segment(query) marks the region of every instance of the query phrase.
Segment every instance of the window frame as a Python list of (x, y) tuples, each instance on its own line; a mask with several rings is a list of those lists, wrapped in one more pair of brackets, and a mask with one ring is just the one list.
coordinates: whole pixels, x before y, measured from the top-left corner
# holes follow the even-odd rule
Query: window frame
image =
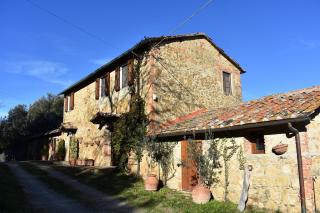
[[(250, 135), (247, 139), (251, 144), (251, 154), (264, 154), (266, 153), (265, 146), (265, 141), (264, 134), (261, 132), (254, 132), (250, 134)], [(263, 148), (261, 149), (257, 149), (258, 147), (258, 141)]]
[[(229, 96), (231, 96), (233, 94), (232, 83), (232, 73), (226, 71), (222, 71), (222, 88), (224, 95)], [(229, 77), (229, 93), (227, 93), (226, 88), (225, 78), (225, 74), (227, 74)]]
[[(128, 68), (129, 69), (128, 65), (129, 66), (127, 62), (125, 65), (124, 63), (121, 67), (120, 65), (120, 71), (119, 75), (120, 73), (119, 80), (120, 81), (119, 84), (120, 90), (124, 88), (128, 87), (128, 76), (129, 72)], [(127, 74), (126, 77), (127, 75), (127, 80), (125, 85), (123, 85), (123, 67), (127, 66), (126, 67), (127, 67)]]
[(99, 78), (99, 99), (105, 97), (106, 97), (105, 91), (106, 87), (105, 89), (105, 82), (106, 84), (105, 79), (104, 77), (101, 78)]
[(67, 112), (70, 112), (71, 110), (71, 97), (69, 94), (67, 97)]

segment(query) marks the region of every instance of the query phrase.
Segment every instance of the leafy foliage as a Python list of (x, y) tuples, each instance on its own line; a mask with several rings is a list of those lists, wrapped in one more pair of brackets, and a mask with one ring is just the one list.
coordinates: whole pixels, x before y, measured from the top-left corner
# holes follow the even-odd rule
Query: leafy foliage
[(79, 148), (77, 139), (74, 137), (72, 137), (70, 141), (70, 158), (73, 159), (77, 159), (78, 157), (78, 152)]
[(46, 143), (45, 145), (43, 145), (41, 152), (42, 155), (44, 156), (48, 156), (49, 153), (47, 152), (49, 151), (48, 146)]
[(26, 152), (27, 148), (27, 143), (29, 143), (32, 138), (40, 135), (48, 131), (58, 127), (62, 121), (63, 111), (63, 101), (62, 97), (52, 95), (51, 93), (46, 96), (42, 97), (38, 100), (31, 104), (29, 108), (25, 105), (20, 104), (14, 107), (8, 112), (8, 116), (0, 119), (0, 149), (7, 150), (8, 154), (17, 159), (25, 159), (27, 154)]
[(30, 105), (28, 112), (28, 123), (29, 121), (28, 128), (29, 130), (31, 135), (35, 135), (37, 134), (46, 132), (58, 127), (62, 121), (63, 113), (63, 99), (62, 97), (51, 95), (53, 94), (49, 94), (46, 96), (44, 96)]
[(59, 160), (63, 160), (65, 157), (66, 151), (65, 146), (65, 142), (62, 138), (61, 140), (59, 140), (57, 149), (57, 153), (56, 153)]
[(158, 164), (159, 166), (159, 178), (160, 176), (160, 167), (162, 172), (163, 180), (164, 185), (166, 185), (168, 178), (169, 180), (169, 175), (172, 170), (173, 166), (173, 152), (174, 148), (177, 143), (175, 142), (157, 142), (154, 138), (150, 138), (152, 139), (146, 141), (145, 148), (148, 153), (149, 159), (150, 157), (149, 166), (149, 171), (154, 164)]
[(145, 114), (145, 108), (144, 110), (145, 103), (143, 99), (138, 95), (132, 95), (130, 103), (130, 108), (129, 112), (122, 114), (118, 121), (115, 122), (114, 127), (115, 131), (113, 133), (111, 142), (114, 155), (113, 158), (118, 164), (120, 169), (124, 170), (126, 168), (130, 152), (135, 151), (138, 162), (140, 162), (143, 155), (143, 142), (145, 138), (146, 132), (147, 117)]
[(11, 157), (14, 153), (17, 159), (22, 158), (23, 153), (22, 155), (23, 148), (26, 144), (26, 136), (28, 135), (29, 131), (28, 132), (27, 107), (24, 105), (18, 105), (11, 109), (8, 113), (8, 117), (4, 118), (1, 122), (0, 143), (0, 148), (5, 149), (7, 149), (9, 155), (11, 155)]
[[(217, 176), (220, 172), (221, 165), (219, 161), (220, 155), (218, 148), (218, 144), (216, 140), (213, 139), (213, 133), (212, 135), (208, 133), (206, 137), (210, 142), (210, 146), (207, 152), (203, 152), (202, 149), (202, 144), (190, 138), (188, 141), (188, 158), (192, 160), (192, 163), (194, 163), (197, 169), (197, 174), (200, 184), (203, 184), (209, 187), (213, 184), (218, 182), (219, 180)], [(187, 165), (185, 166), (189, 166), (191, 165)]]
[(244, 170), (245, 168), (246, 161), (247, 161), (244, 155), (243, 148), (241, 145), (238, 153), (237, 156), (237, 158), (239, 162), (239, 168), (240, 170)]

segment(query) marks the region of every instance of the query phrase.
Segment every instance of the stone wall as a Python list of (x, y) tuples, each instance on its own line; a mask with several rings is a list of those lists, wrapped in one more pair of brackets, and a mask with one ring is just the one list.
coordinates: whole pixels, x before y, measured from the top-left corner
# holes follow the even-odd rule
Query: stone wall
[[(95, 98), (95, 82), (93, 82), (75, 92), (74, 95), (74, 109), (68, 112), (64, 112), (64, 118), (63, 122), (70, 122), (78, 128), (74, 136), (79, 140), (79, 159), (94, 159), (96, 166), (111, 166), (111, 152), (110, 141), (111, 134), (106, 128), (106, 126), (99, 130), (99, 125), (95, 125), (89, 121), (97, 112), (104, 112), (120, 114), (128, 112), (130, 98), (129, 87), (126, 87), (117, 92), (114, 87), (115, 85), (115, 71), (110, 72), (110, 96), (106, 97), (100, 97), (98, 101)], [(146, 114), (150, 114), (152, 110), (152, 95), (149, 90), (151, 83), (149, 72), (152, 70), (152, 65), (150, 57), (144, 57), (141, 64), (140, 79), (140, 94), (145, 100), (147, 105)], [(69, 152), (68, 147), (69, 136), (65, 133), (59, 138), (63, 138), (66, 142), (67, 153)], [(108, 149), (110, 154), (106, 156), (103, 151), (104, 149)], [(68, 160), (68, 156), (66, 156), (66, 160)], [(135, 60), (135, 65), (138, 63)]]
[[(155, 73), (156, 77), (154, 91), (158, 98), (158, 101), (154, 105), (158, 122), (161, 123), (192, 112), (200, 108), (208, 108), (208, 109), (232, 105), (240, 102), (242, 98), (240, 71), (215, 48), (205, 39), (199, 39), (195, 40), (186, 40), (179, 42), (167, 43), (161, 46), (155, 56)], [(231, 73), (232, 85), (232, 95), (228, 96), (224, 95), (222, 81), (222, 71)]]
[(314, 185), (314, 193), (313, 195), (313, 191), (308, 191), (310, 197), (315, 198), (317, 208), (318, 212), (320, 208), (320, 142), (320, 115), (317, 115), (311, 122), (307, 127), (308, 135), (309, 156), (310, 156), (312, 160), (310, 170), (309, 169), (310, 176), (309, 183), (309, 187), (313, 187)]
[[(111, 98), (107, 97), (100, 98), (99, 100), (95, 100), (95, 81), (74, 93), (74, 110), (68, 112), (64, 112), (64, 122), (70, 122), (78, 128), (74, 136), (79, 140), (79, 159), (95, 159), (95, 166), (109, 166), (111, 162), (111, 155), (105, 156), (103, 153), (103, 146), (110, 146), (110, 142), (109, 131), (104, 127), (99, 130), (99, 125), (95, 125), (89, 121), (98, 111), (107, 112), (111, 112), (119, 114), (128, 111), (128, 101), (129, 99), (128, 88), (125, 88), (117, 92), (113, 89), (114, 83), (112, 83)], [(61, 136), (66, 142), (66, 148), (68, 148), (68, 143), (69, 137), (66, 133)], [(114, 71), (111, 74), (111, 82), (114, 82)], [(66, 156), (66, 160), (68, 160), (68, 156)]]

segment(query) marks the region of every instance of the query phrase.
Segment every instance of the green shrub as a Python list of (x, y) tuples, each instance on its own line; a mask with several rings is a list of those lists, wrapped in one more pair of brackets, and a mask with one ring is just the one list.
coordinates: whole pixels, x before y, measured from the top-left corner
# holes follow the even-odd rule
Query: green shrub
[(62, 138), (60, 141), (59, 139), (57, 150), (57, 154), (58, 160), (64, 160), (66, 152), (65, 147), (65, 142)]
[(77, 159), (78, 157), (78, 142), (76, 138), (74, 137), (72, 137), (70, 141), (70, 159)]
[(41, 150), (41, 155), (44, 156), (48, 156), (49, 152), (48, 145), (47, 144), (43, 145), (43, 146)]

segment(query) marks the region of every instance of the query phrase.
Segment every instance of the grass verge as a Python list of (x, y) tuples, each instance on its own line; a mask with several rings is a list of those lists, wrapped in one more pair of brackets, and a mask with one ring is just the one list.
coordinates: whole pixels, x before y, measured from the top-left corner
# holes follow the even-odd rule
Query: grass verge
[(80, 202), (84, 205), (91, 208), (95, 209), (96, 207), (94, 202), (93, 202), (84, 195), (79, 191), (60, 180), (50, 176), (47, 172), (43, 170), (32, 164), (25, 162), (21, 162), (20, 164), (23, 169), (24, 169), (36, 177), (41, 181), (45, 183), (48, 187), (60, 194), (64, 195), (69, 198), (76, 200)]
[[(231, 213), (238, 212), (235, 204), (228, 202), (220, 202), (213, 200), (206, 204), (200, 205), (194, 204), (188, 195), (166, 188), (165, 187), (156, 192), (149, 192), (144, 190), (143, 182), (133, 176), (129, 176), (112, 169), (92, 169), (77, 167), (69, 167), (58, 165), (54, 165), (54, 168), (74, 178), (83, 183), (93, 187), (107, 194), (115, 196), (115, 197), (126, 201), (133, 206), (147, 210), (147, 212), (163, 212), (168, 213), (172, 212), (197, 213), (195, 212), (204, 213)], [(255, 213), (262, 212), (264, 211), (252, 210), (247, 210), (246, 213)]]
[(7, 165), (3, 163), (0, 163), (0, 212), (26, 212), (26, 210), (28, 206), (25, 194), (22, 189), (17, 180)]

